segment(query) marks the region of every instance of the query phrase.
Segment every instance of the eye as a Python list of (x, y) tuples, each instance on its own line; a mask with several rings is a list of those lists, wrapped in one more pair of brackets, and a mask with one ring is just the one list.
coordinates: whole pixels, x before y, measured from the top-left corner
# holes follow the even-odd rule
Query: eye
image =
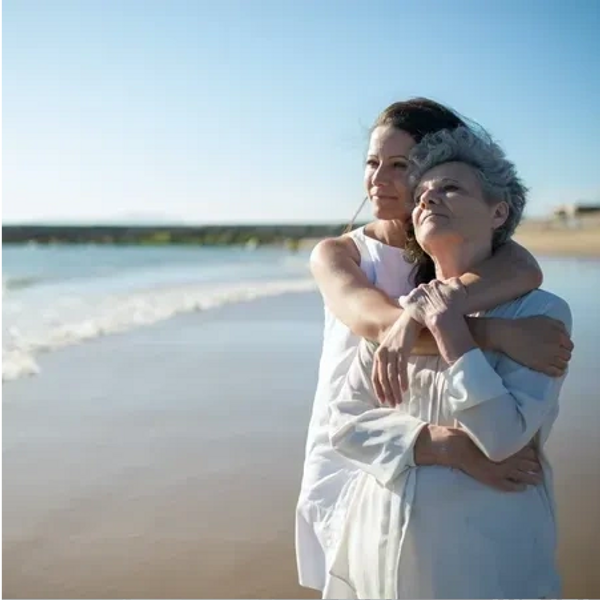
[(378, 162), (376, 159), (370, 158), (371, 159), (367, 159), (365, 164), (370, 167), (375, 168), (378, 166)]
[(459, 187), (454, 184), (445, 184), (442, 188), (443, 191), (446, 192), (450, 193), (459, 191), (460, 189)]
[(393, 167), (396, 169), (404, 170), (408, 167), (407, 166), (406, 162), (402, 161), (397, 161), (393, 163)]

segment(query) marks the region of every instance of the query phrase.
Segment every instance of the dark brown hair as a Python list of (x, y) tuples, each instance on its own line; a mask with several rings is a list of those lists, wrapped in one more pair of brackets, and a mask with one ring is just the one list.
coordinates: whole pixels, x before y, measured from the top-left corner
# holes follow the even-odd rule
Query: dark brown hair
[[(407, 133), (418, 143), (428, 134), (447, 129), (455, 129), (466, 124), (458, 114), (451, 109), (430, 99), (419, 97), (405, 101), (395, 102), (382, 111), (373, 124), (371, 131), (380, 126), (390, 126)], [(432, 259), (422, 251), (415, 238), (412, 222), (409, 218), (405, 224), (407, 233), (407, 242), (405, 253), (408, 261), (416, 263), (413, 272), (415, 285), (428, 282), (435, 277), (435, 270)], [(356, 217), (364, 205), (365, 199), (346, 230), (350, 230)]]
[(453, 110), (427, 98), (414, 98), (406, 101), (394, 103), (386, 108), (376, 119), (371, 131), (380, 126), (390, 126), (408, 133), (418, 144), (425, 135), (445, 129), (453, 129), (467, 124)]

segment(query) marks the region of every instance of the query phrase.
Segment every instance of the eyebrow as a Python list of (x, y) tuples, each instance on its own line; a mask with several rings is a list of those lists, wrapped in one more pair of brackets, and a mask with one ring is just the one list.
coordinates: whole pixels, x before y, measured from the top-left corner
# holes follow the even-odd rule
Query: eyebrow
[[(401, 158), (407, 160), (408, 160), (408, 157), (404, 155), (393, 155), (389, 157), (388, 158), (388, 159)], [(370, 157), (376, 157), (377, 155), (370, 153), (367, 155)]]
[[(458, 187), (462, 187), (462, 184), (456, 180), (448, 177), (445, 177), (434, 181), (437, 185), (441, 185), (445, 183), (451, 183), (456, 184)], [(418, 198), (422, 192), (423, 183), (420, 183), (415, 189), (413, 196)]]

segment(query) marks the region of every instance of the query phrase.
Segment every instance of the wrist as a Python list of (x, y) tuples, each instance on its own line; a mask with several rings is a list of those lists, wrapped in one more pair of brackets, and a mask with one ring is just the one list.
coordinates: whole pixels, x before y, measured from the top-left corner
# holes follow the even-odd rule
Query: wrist
[(466, 321), (470, 331), (476, 343), (482, 350), (495, 351), (500, 351), (501, 341), (500, 333), (502, 329), (500, 321), (501, 319), (489, 317), (467, 317)]
[(441, 356), (448, 364), (452, 364), (468, 352), (477, 347), (473, 337), (464, 316), (459, 314), (453, 313), (448, 311), (433, 316), (430, 320), (428, 326), (440, 351)]
[(385, 340), (393, 327), (404, 312), (400, 307), (389, 307), (389, 308), (382, 317), (377, 330), (376, 340), (375, 341), (380, 344)]
[(459, 429), (436, 425), (431, 424), (427, 424), (421, 431), (415, 444), (414, 451), (414, 457), (415, 463), (419, 466), (430, 466), (435, 465), (453, 468), (461, 468), (464, 462), (465, 450), (465, 440), (469, 437)]

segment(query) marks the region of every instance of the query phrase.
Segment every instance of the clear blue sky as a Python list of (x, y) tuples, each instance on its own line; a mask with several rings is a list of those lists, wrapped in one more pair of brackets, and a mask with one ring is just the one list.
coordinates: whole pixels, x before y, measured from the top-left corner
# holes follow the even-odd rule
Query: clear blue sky
[(558, 202), (582, 199), (600, 201), (600, 0), (413, 1), (305, 0), (230, 1), (178, 0), (3, 0), (3, 222), (165, 219), (195, 223), (236, 222), (319, 222), (348, 220), (362, 197), (362, 172), (368, 125), (390, 102), (422, 94), (446, 103), (490, 129), (517, 164), (531, 191), (529, 215), (543, 214)]

